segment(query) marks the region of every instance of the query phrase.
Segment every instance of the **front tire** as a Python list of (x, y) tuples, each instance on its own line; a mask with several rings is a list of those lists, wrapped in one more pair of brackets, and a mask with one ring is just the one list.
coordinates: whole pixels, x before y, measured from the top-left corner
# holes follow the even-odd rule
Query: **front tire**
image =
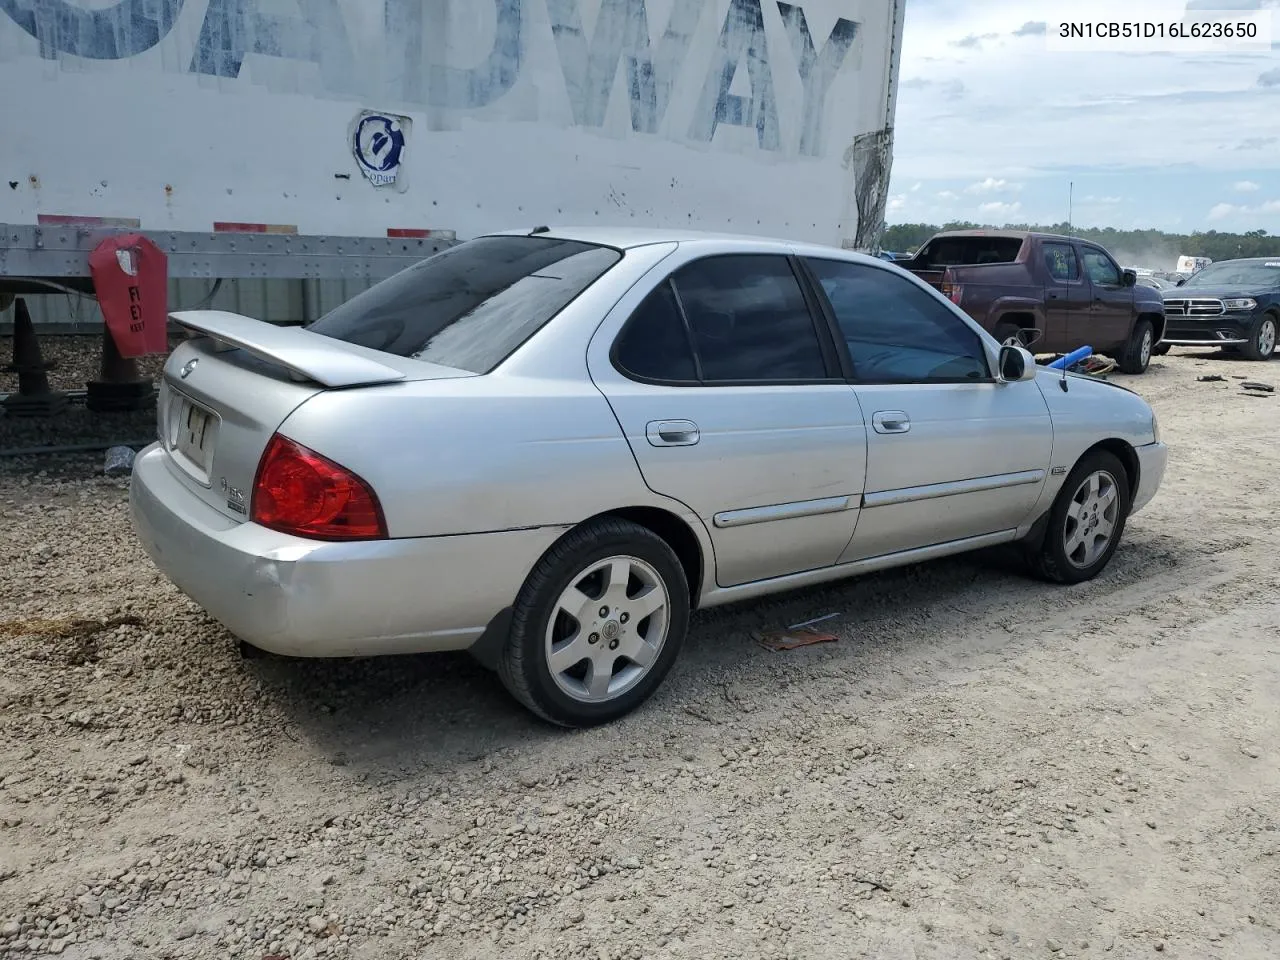
[(1242, 345), (1241, 351), (1245, 358), (1252, 361), (1265, 361), (1270, 359), (1276, 348), (1277, 336), (1277, 322), (1275, 317), (1268, 314), (1259, 321), (1252, 334), (1247, 344)]
[(1164, 356), (1168, 354), (1171, 348), (1169, 344), (1158, 343), (1152, 350), (1153, 355), (1158, 356)]
[(527, 708), (549, 722), (566, 727), (586, 727), (610, 722), (634, 710), (658, 688), (676, 659), (686, 636), (690, 609), (689, 585), (682, 565), (669, 545), (647, 528), (616, 518), (601, 518), (570, 531), (549, 550), (530, 573), (514, 604), (510, 633), (497, 670), (506, 689)]
[(1073, 584), (1093, 579), (1108, 565), (1121, 539), (1131, 504), (1131, 494), (1126, 472), (1116, 456), (1104, 450), (1095, 450), (1082, 458), (1068, 476), (1052, 506), (1042, 542), (1032, 549), (1028, 558), (1033, 573), (1042, 579), (1061, 584)]
[(1117, 366), (1122, 372), (1130, 374), (1140, 374), (1145, 372), (1149, 364), (1155, 344), (1154, 329), (1150, 320), (1143, 318), (1136, 322), (1129, 339), (1117, 360)]

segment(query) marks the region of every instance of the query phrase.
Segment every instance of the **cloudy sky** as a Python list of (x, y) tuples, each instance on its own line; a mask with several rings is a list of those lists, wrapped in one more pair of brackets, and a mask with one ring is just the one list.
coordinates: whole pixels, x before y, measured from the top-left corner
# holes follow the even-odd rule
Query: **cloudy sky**
[(1262, 229), (1280, 235), (1280, 0), (1115, 0), (1109, 18), (1135, 19), (1139, 7), (1261, 10), (1272, 11), (1272, 50), (1251, 52), (1068, 52), (1048, 48), (1044, 25), (1066, 16), (1062, 4), (1039, 0), (908, 0), (888, 218), (890, 223), (960, 219), (988, 223), (1065, 221), (1069, 183), (1074, 181), (1074, 219), (1077, 224), (1159, 228), (1172, 231)]

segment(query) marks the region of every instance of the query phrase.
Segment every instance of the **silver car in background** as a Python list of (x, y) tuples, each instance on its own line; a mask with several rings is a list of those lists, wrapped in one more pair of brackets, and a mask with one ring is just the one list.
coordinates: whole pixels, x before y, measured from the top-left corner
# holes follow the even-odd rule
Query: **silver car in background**
[(1106, 382), (1039, 368), (1021, 346), (1001, 346), (940, 294), (886, 261), (827, 247), (760, 239), (656, 231), (540, 229), (478, 238), (431, 257), (362, 293), (307, 328), (285, 328), (214, 310), (174, 314), (191, 333), (166, 362), (159, 411), (159, 440), (136, 459), (130, 492), (135, 527), (152, 560), (177, 586), (248, 644), (281, 654), (316, 658), (468, 649), (494, 669), (515, 698), (541, 717), (569, 727), (604, 723), (634, 709), (662, 683), (684, 640), (691, 610), (1000, 544), (1020, 544), (1037, 576), (1065, 584), (1091, 579), (1108, 565), (1130, 515), (1151, 501), (1165, 470), (1166, 454), (1152, 410), (1138, 395)]

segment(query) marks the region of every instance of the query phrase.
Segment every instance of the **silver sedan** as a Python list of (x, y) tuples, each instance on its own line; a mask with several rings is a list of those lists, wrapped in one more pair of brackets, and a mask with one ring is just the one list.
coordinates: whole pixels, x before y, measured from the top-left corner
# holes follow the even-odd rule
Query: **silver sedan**
[(130, 490), (135, 527), (152, 560), (189, 596), (248, 644), (284, 655), (320, 657), (468, 650), (493, 669), (521, 704), (566, 727), (603, 723), (631, 711), (656, 690), (678, 655), (692, 610), (1000, 544), (1020, 544), (1035, 575), (1063, 584), (1093, 579), (1112, 559), (1129, 516), (1152, 500), (1167, 464), (1155, 416), (1141, 397), (1107, 382), (1042, 368), (1019, 346), (1002, 346), (935, 290), (884, 261), (832, 248), (752, 238), (658, 231), (543, 228), (477, 238), (432, 257), (360, 294), (306, 328), (285, 328), (216, 310), (174, 314), (191, 335), (167, 359), (159, 403), (159, 439), (136, 459)]

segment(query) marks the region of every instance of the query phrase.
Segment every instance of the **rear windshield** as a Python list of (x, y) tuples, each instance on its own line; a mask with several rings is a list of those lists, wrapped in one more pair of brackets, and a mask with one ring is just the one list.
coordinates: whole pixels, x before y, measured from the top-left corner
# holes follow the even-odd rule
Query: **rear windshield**
[(619, 251), (595, 245), (545, 237), (481, 237), (445, 250), (381, 282), (334, 309), (307, 327), (313, 332), (367, 348), (481, 374), (491, 371), (621, 258)]
[(951, 237), (936, 239), (927, 244), (919, 256), (920, 261), (926, 265), (939, 267), (1014, 262), (1022, 246), (1022, 239), (1014, 237)]

